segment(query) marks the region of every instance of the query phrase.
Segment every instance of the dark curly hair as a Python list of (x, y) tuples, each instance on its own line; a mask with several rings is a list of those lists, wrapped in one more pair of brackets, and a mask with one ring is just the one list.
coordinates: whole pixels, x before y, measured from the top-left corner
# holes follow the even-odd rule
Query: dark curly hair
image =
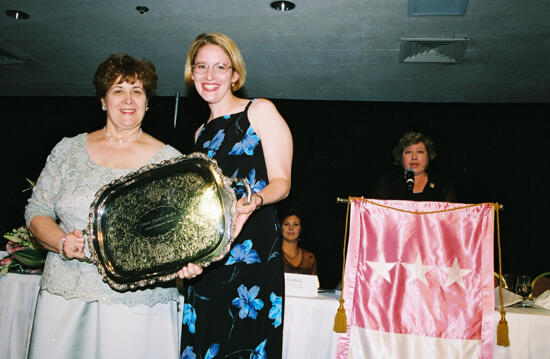
[(300, 219), (300, 223), (303, 224), (302, 222), (303, 222), (302, 216), (299, 209), (295, 207), (288, 207), (284, 208), (280, 208), (278, 211), (278, 218), (281, 225), (283, 221), (288, 217), (293, 215), (299, 218)]
[(435, 146), (433, 141), (430, 137), (418, 132), (411, 131), (404, 134), (399, 140), (392, 152), (394, 160), (394, 164), (398, 166), (402, 166), (402, 158), (403, 150), (408, 146), (422, 142), (426, 148), (429, 160), (431, 161), (436, 158), (436, 153)]
[(97, 98), (104, 98), (108, 90), (118, 79), (118, 83), (126, 82), (132, 84), (138, 80), (142, 81), (145, 92), (148, 99), (153, 96), (157, 88), (157, 82), (158, 78), (156, 72), (155, 66), (147, 60), (143, 59), (136, 59), (129, 55), (124, 53), (110, 55), (106, 60), (99, 65), (94, 76), (93, 82), (96, 92)]

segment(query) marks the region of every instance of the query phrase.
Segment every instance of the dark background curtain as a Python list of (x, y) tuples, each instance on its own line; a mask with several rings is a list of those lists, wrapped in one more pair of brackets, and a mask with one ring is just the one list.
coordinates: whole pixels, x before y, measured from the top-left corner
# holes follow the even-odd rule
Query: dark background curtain
[[(391, 103), (273, 100), (292, 130), (295, 145), (291, 195), (280, 206), (298, 206), (303, 214), (303, 232), (301, 245), (317, 255), (319, 263), (319, 275), (322, 287), (331, 288), (339, 281), (341, 272), (346, 206), (335, 202), (337, 197), (362, 196), (368, 198), (379, 175), (393, 167), (391, 151), (402, 134), (411, 129), (422, 132), (434, 138), (438, 155), (428, 170), (450, 180), (456, 189), (458, 203), (500, 202), (504, 207), (500, 214), (504, 273), (524, 273), (533, 275), (550, 270), (550, 240), (544, 224), (547, 219), (546, 206), (550, 199), (548, 139), (550, 132), (550, 123), (546, 120), (550, 104)], [(2, 212), (0, 227), (2, 233), (24, 224), (23, 211), (31, 191), (24, 191), (29, 186), (25, 178), (36, 180), (51, 149), (62, 137), (95, 130), (104, 126), (105, 118), (98, 101), (92, 97), (1, 97), (0, 101), (3, 155), (5, 160), (1, 178)], [(185, 153), (192, 151), (194, 130), (208, 115), (208, 107), (198, 97), (180, 98), (176, 129), (174, 124), (175, 97), (157, 97), (152, 99), (143, 126), (145, 131)]]

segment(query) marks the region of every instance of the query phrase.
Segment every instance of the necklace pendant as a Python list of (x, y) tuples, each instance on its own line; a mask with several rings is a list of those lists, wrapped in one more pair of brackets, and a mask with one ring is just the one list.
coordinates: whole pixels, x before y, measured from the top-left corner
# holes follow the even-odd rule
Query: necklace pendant
[(296, 253), (293, 257), (288, 256), (286, 253), (283, 253), (285, 257), (289, 260), (293, 260), (297, 258), (300, 253), (300, 249), (298, 249)]

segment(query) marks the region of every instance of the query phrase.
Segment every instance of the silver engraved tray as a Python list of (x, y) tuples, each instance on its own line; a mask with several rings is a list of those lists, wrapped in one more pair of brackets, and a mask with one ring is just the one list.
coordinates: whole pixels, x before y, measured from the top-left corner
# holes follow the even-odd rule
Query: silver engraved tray
[(229, 178), (224, 176), (214, 160), (201, 153), (194, 153), (186, 156), (181, 156), (155, 164), (145, 166), (134, 172), (115, 180), (99, 189), (90, 208), (89, 227), (85, 230), (91, 257), (84, 260), (96, 264), (103, 279), (115, 290), (122, 291), (139, 288), (174, 279), (177, 271), (190, 262), (205, 266), (224, 257), (228, 252), (233, 239), (236, 212), (236, 196), (231, 184), (245, 185), (249, 200), (251, 194), (249, 186), (245, 179)]

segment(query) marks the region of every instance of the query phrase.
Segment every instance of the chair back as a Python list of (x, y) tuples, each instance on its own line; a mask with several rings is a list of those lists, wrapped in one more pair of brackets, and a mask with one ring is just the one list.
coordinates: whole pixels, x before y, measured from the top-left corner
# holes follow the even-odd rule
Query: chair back
[[(499, 286), (499, 274), (496, 272), (494, 272), (494, 286), (495, 288)], [(502, 280), (502, 284), (504, 289), (508, 289), (508, 284), (503, 275)]]
[(536, 297), (540, 295), (546, 291), (546, 290), (550, 290), (550, 272), (546, 272), (537, 276), (532, 282), (532, 297)]

